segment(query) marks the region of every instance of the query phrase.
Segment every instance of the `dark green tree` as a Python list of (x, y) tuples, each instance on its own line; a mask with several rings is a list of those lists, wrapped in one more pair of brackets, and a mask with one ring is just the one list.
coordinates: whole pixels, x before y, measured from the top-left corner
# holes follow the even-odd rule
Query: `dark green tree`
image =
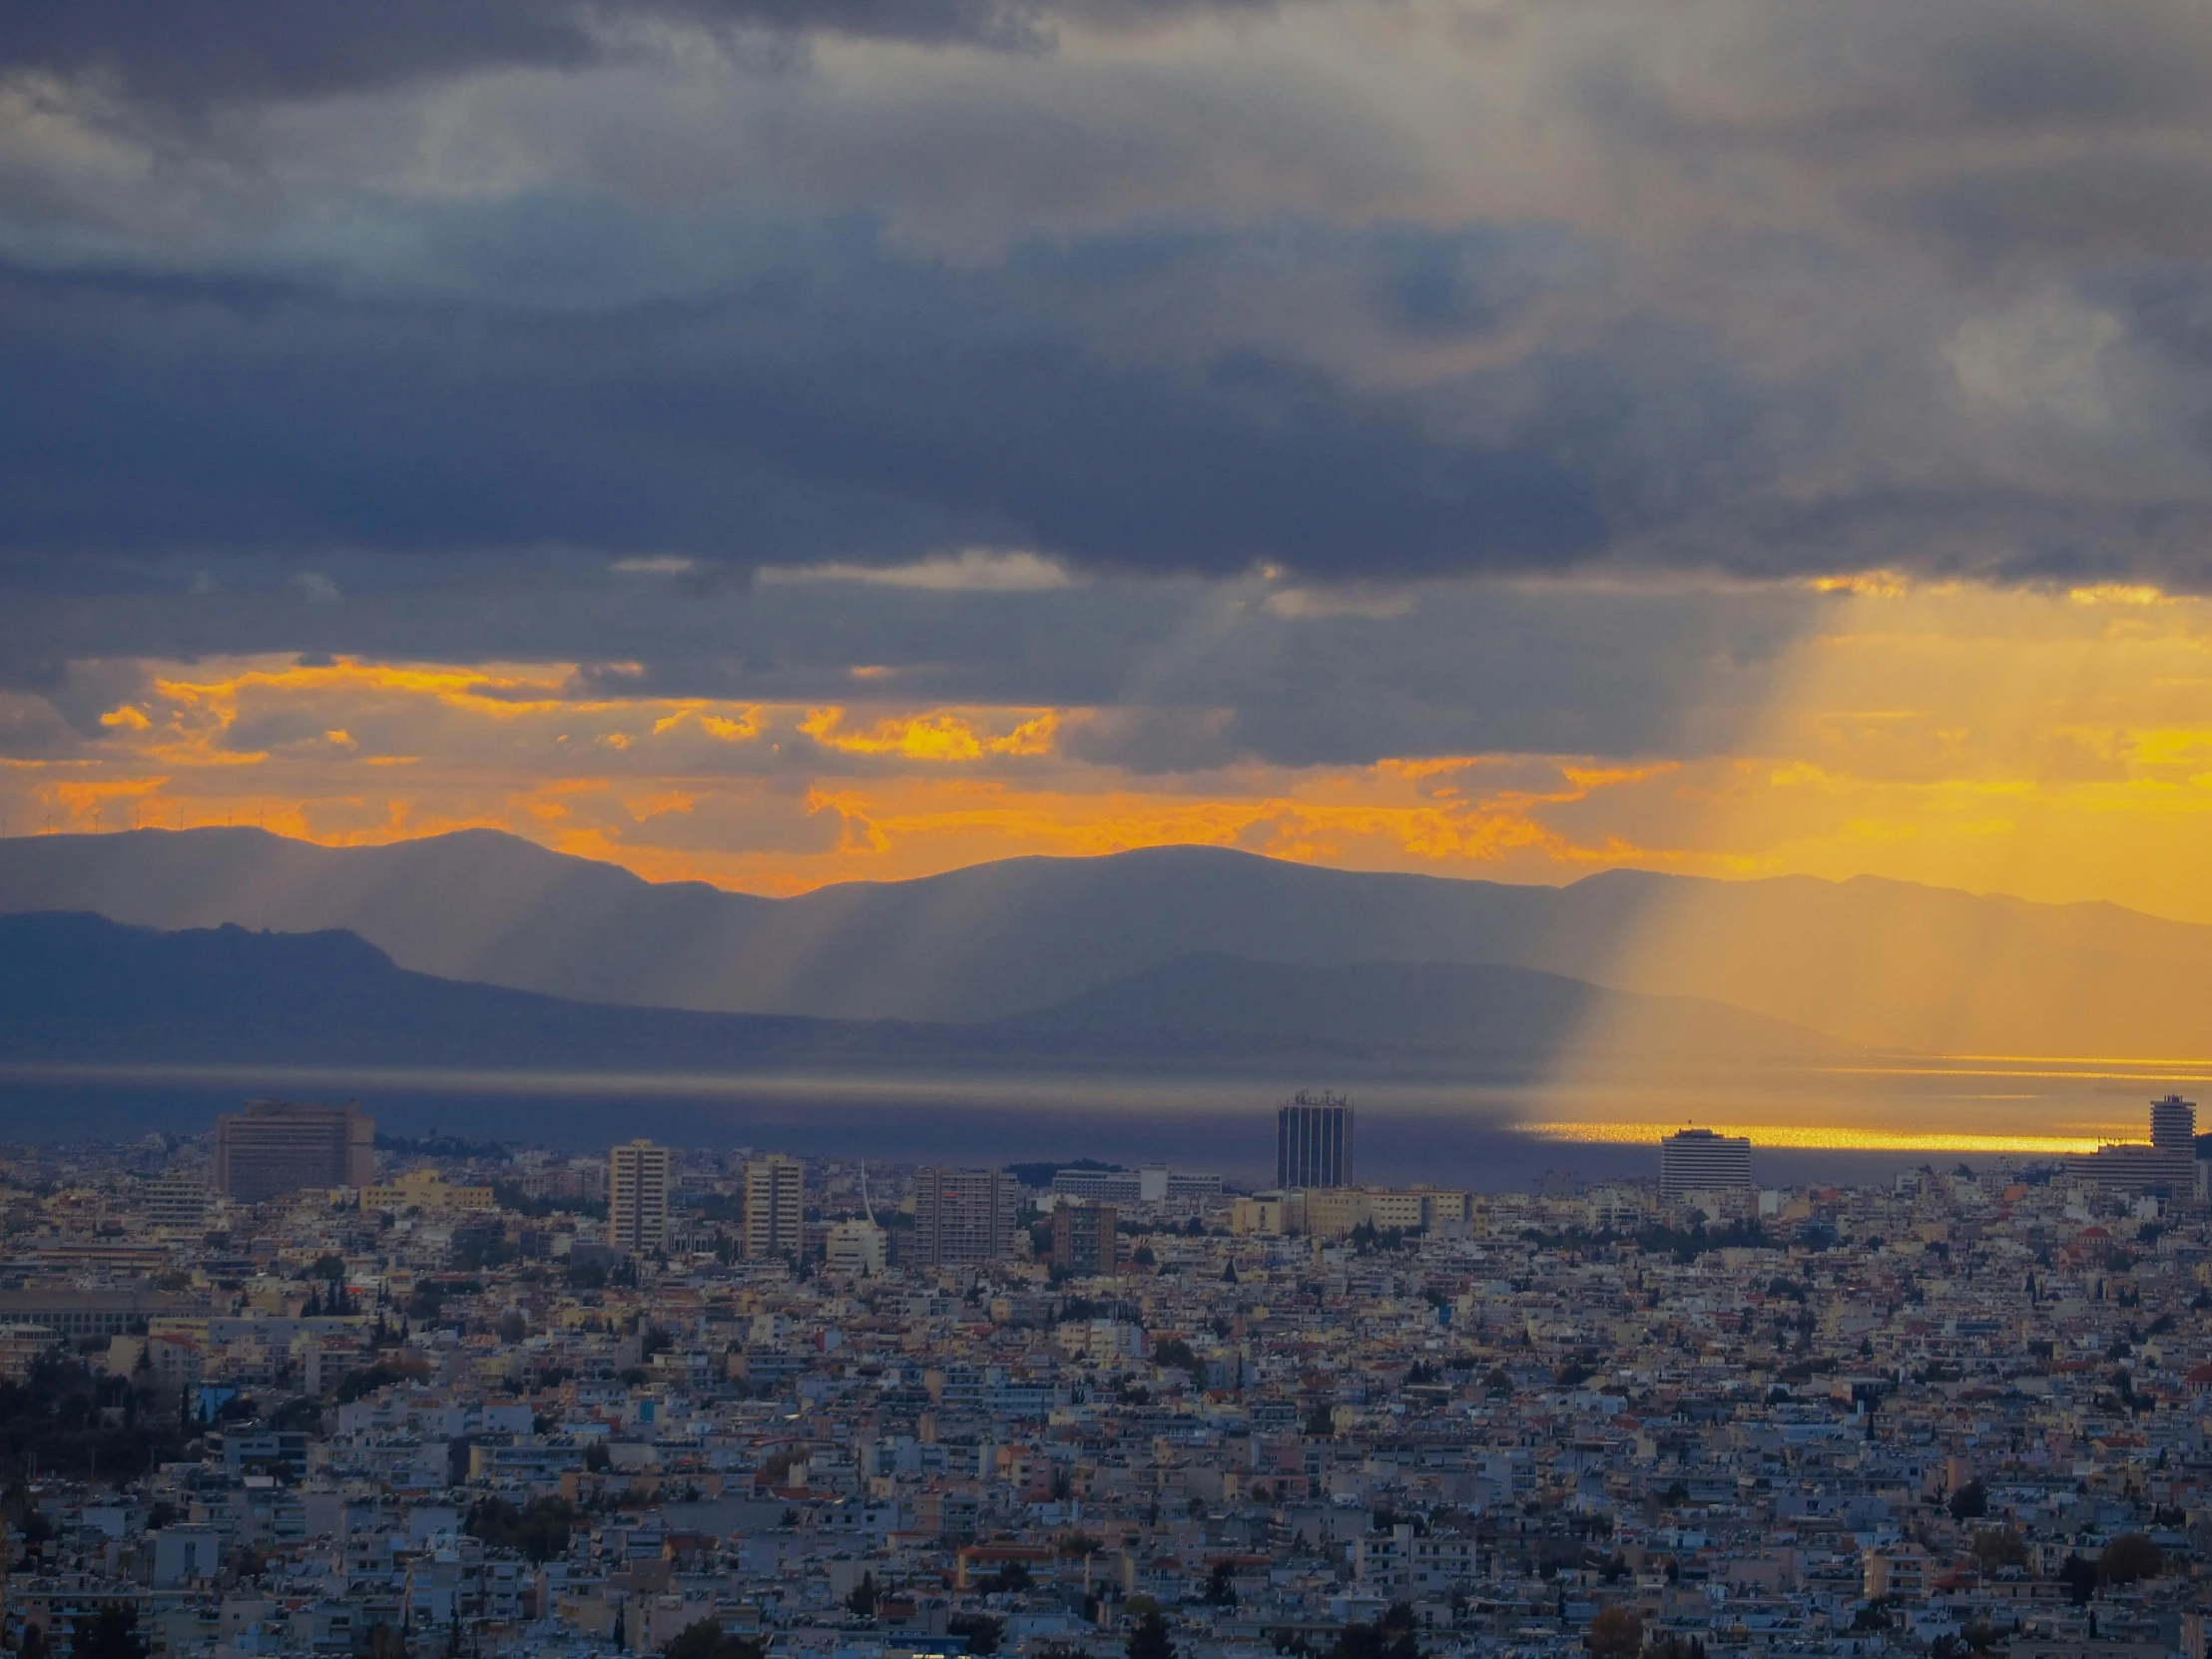
[(1155, 1609), (1143, 1614), (1133, 1626), (1126, 1645), (1126, 1659), (1177, 1659), (1168, 1621)]
[(2099, 1575), (2105, 1582), (2124, 1587), (2141, 1579), (2160, 1577), (2165, 1570), (2165, 1559), (2159, 1546), (2148, 1536), (2138, 1533), (2116, 1536), (2106, 1545), (2098, 1564)]
[(72, 1647), (73, 1659), (146, 1659), (150, 1645), (138, 1631), (138, 1616), (135, 1607), (113, 1601), (91, 1617), (78, 1622)]
[(564, 1499), (550, 1495), (533, 1498), (524, 1509), (498, 1497), (486, 1497), (472, 1507), (463, 1529), (488, 1544), (514, 1550), (539, 1563), (565, 1555), (576, 1516), (574, 1506)]
[(1004, 1621), (992, 1615), (977, 1613), (958, 1613), (948, 1617), (946, 1623), (947, 1633), (966, 1637), (968, 1653), (979, 1656), (988, 1656), (996, 1653), (1004, 1628)]
[(2077, 1554), (2070, 1553), (2058, 1570), (2057, 1577), (2066, 1589), (2070, 1599), (2077, 1605), (2086, 1605), (2094, 1594), (2098, 1580), (2098, 1572), (2096, 1564)]
[(1410, 1607), (1403, 1602), (1388, 1607), (1374, 1624), (1355, 1622), (1346, 1624), (1329, 1654), (1329, 1659), (1422, 1659), (1415, 1633), (1415, 1623)]
[(766, 1645), (758, 1640), (724, 1632), (718, 1620), (710, 1617), (698, 1620), (688, 1626), (672, 1639), (665, 1651), (669, 1659), (764, 1659)]

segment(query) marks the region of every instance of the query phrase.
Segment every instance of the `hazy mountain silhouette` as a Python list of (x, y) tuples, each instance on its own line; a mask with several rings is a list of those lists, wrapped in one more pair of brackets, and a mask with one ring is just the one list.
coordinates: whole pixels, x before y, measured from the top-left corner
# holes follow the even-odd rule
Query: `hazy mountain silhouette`
[(1054, 1007), (1008, 1016), (1001, 1024), (1032, 1031), (1150, 1031), (1344, 1043), (1405, 1049), (1457, 1046), (1495, 1053), (1554, 1054), (1593, 1033), (1609, 1052), (1656, 1058), (1772, 1058), (1838, 1054), (1848, 1046), (1828, 1036), (1700, 998), (1649, 996), (1613, 990), (1539, 970), (1492, 964), (1381, 963), (1305, 967), (1198, 952), (1096, 988)]
[(1404, 1059), (1447, 1074), (1459, 1063), (1539, 1062), (1569, 1040), (1593, 1001), (1616, 1007), (1615, 1050), (1658, 1057), (1721, 1059), (1834, 1051), (1833, 1042), (1714, 1004), (1610, 992), (1530, 969), (1392, 964), (1317, 969), (1191, 956), (1054, 1009), (986, 1025), (848, 1021), (600, 1005), (410, 972), (349, 931), (278, 934), (235, 926), (162, 932), (76, 911), (0, 915), (0, 1059), (27, 1061), (391, 1065), (669, 1072), (824, 1066), (1096, 1066), (1195, 1062), (1214, 1067)]
[(2212, 1056), (2212, 930), (2099, 903), (2048, 905), (1864, 877), (1839, 883), (1803, 877), (1734, 882), (1615, 870), (1561, 888), (1317, 868), (1215, 848), (1166, 847), (1095, 858), (1018, 858), (902, 883), (848, 883), (778, 901), (691, 883), (657, 883), (494, 831), (469, 831), (377, 847), (325, 848), (242, 829), (17, 838), (0, 843), (0, 910), (76, 908), (172, 929), (230, 922), (294, 931), (345, 926), (416, 970), (604, 1002), (860, 1018), (979, 1021), (1048, 1006), (1197, 951), (1294, 964), (1491, 962), (1538, 968), (1622, 990), (1705, 997), (1872, 1047), (2019, 1054)]

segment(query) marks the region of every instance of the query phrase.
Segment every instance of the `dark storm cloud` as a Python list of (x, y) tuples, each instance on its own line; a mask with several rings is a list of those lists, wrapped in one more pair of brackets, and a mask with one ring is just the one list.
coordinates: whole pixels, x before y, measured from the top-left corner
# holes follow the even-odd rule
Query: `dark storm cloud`
[[(1524, 751), (1606, 754), (1726, 752), (1760, 705), (1777, 658), (1822, 602), (1808, 591), (1435, 582), (1356, 597), (1262, 581), (1100, 581), (1043, 592), (926, 592), (845, 581), (688, 584), (681, 576), (612, 571), (602, 558), (564, 553), (415, 556), (357, 553), (321, 561), (341, 600), (316, 604), (298, 590), (299, 562), (276, 557), (67, 561), (77, 580), (34, 585), (29, 561), (0, 566), (0, 666), (76, 659), (59, 704), (88, 739), (106, 711), (146, 694), (144, 662), (297, 651), (311, 664), (344, 654), (386, 660), (581, 662), (564, 694), (580, 702), (681, 699), (821, 704), (1075, 706), (1105, 711), (1066, 732), (1070, 757), (1152, 773), (1249, 762), (1363, 764), (1388, 755)], [(66, 677), (50, 673), (23, 689), (54, 695)]]
[[(1424, 623), (1388, 609), (1239, 628), (1211, 683), (1132, 643), (1187, 616), (1184, 598), (1082, 632), (1114, 576), (1239, 582), (1267, 564), (1324, 587), (1572, 571), (1729, 571), (1784, 579), (1865, 566), (2035, 582), (2109, 576), (2206, 586), (2212, 381), (2202, 265), (2212, 25), (2181, 4), (1959, 4), (1938, 28), (1902, 0), (1809, 10), (1753, 0), (1650, 6), (1182, 4), (1158, 0), (611, 0), (601, 4), (147, 5), (19, 7), (0, 41), (0, 580), (19, 601), (0, 673), (34, 681), (105, 648), (548, 655), (741, 694), (827, 685), (852, 665), (894, 666), (915, 695), (1172, 703), (1190, 723), (1102, 725), (1084, 740), (1140, 753), (1368, 754), (1360, 721), (1436, 746), (1497, 726), (1450, 701), (1497, 696), (1546, 748), (1604, 747), (1648, 682), (1579, 665), (1591, 719), (1535, 656), (1492, 652), (1560, 705), (1540, 722), (1475, 664), (1454, 691), (1426, 646), (1387, 661)], [(898, 564), (978, 546), (1037, 554), (1096, 586), (1019, 600), (835, 587), (772, 597), (745, 586), (760, 565)], [(1306, 694), (1336, 640), (1347, 711)], [(457, 79), (500, 64), (554, 70), (521, 89)], [(724, 618), (738, 644), (691, 640), (700, 616)], [(757, 619), (813, 615), (802, 645)]]
[(0, 68), (109, 83), (131, 101), (171, 111), (366, 91), (419, 79), (506, 67), (574, 69), (620, 55), (635, 31), (663, 26), (797, 38), (837, 35), (1028, 50), (1050, 47), (1055, 22), (1068, 17), (1095, 24), (1142, 26), (1209, 6), (1262, 11), (1275, 0), (379, 0), (373, 6), (314, 0), (31, 0), (12, 9), (0, 38)]
[(584, 315), (516, 317), (459, 307), (354, 304), (213, 284), (0, 277), (0, 372), (19, 392), (0, 413), (0, 487), (11, 504), (6, 533), (15, 550), (372, 547), (419, 551), (550, 544), (682, 553), (749, 564), (853, 555), (894, 560), (960, 540), (1035, 547), (1121, 570), (1231, 573), (1267, 559), (1318, 572), (1547, 568), (1594, 553), (1606, 537), (1593, 479), (1537, 427), (1474, 440), (1439, 436), (1403, 398), (1351, 389), (1316, 370), (1247, 350), (1187, 368), (1111, 360), (1052, 330), (963, 340), (961, 308), (993, 304), (987, 277), (898, 298), (896, 272), (877, 273), (872, 318), (812, 310), (781, 297)]

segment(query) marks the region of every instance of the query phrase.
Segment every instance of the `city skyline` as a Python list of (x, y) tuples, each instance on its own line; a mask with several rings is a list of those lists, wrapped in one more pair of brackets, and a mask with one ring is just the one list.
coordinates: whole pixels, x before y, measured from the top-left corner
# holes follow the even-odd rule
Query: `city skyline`
[(2178, 0), (32, 0), (0, 26), (0, 1659), (2212, 1659), (2212, 9)]

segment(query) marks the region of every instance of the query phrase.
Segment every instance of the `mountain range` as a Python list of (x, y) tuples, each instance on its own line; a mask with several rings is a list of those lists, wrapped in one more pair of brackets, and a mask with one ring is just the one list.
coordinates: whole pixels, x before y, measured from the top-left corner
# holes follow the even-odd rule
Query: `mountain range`
[(2212, 1056), (2212, 929), (2101, 903), (2046, 904), (1874, 878), (1718, 880), (1617, 869), (1559, 887), (1329, 869), (1209, 847), (1171, 846), (1089, 858), (1015, 858), (912, 881), (845, 883), (776, 900), (689, 882), (660, 883), (494, 831), (466, 831), (377, 846), (325, 847), (240, 828), (21, 837), (0, 842), (0, 912), (71, 909), (170, 930), (231, 924), (292, 932), (346, 928), (413, 971), (601, 1003), (847, 1020), (975, 1024), (1057, 1007), (1197, 954), (1294, 967), (1484, 964), (1531, 969), (1622, 992), (1700, 998), (1871, 1049), (2009, 1055)]
[(1495, 966), (1389, 964), (1313, 968), (1193, 955), (1097, 988), (1063, 1005), (981, 1024), (841, 1020), (588, 1003), (407, 971), (355, 934), (338, 929), (285, 935), (236, 926), (162, 932), (76, 911), (0, 915), (0, 1061), (53, 1063), (418, 1066), (665, 1073), (812, 1069), (1156, 1066), (1415, 1068), (1435, 1074), (1540, 1063), (1601, 1028), (1609, 1055), (1630, 1059), (1794, 1058), (1834, 1052), (1831, 1040), (1716, 1004), (1614, 992), (1534, 970)]

